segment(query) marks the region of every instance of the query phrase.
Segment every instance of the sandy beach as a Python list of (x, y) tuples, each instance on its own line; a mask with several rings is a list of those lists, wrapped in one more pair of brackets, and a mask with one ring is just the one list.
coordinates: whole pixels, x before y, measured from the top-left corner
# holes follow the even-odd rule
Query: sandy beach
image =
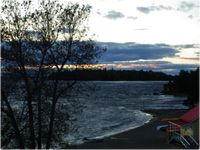
[(166, 123), (160, 122), (161, 117), (162, 118), (178, 117), (183, 114), (188, 110), (184, 110), (182, 109), (180, 110), (146, 110), (144, 111), (151, 114), (154, 116), (152, 120), (144, 125), (134, 129), (118, 134), (111, 136), (101, 140), (94, 141), (90, 141), (83, 144), (77, 146), (73, 146), (72, 148), (76, 149), (177, 149), (184, 148), (180, 146), (173, 144), (168, 144), (166, 139), (166, 135), (165, 133), (161, 131), (157, 131), (156, 128), (159, 125), (165, 124)]

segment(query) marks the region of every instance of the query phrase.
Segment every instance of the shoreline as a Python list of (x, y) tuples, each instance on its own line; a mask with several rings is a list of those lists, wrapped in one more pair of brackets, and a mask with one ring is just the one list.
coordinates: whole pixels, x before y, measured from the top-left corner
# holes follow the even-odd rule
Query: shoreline
[(153, 120), (154, 120), (154, 116), (153, 115), (142, 110), (138, 110), (142, 112), (142, 113), (146, 113), (145, 114), (150, 116), (152, 118), (150, 118), (141, 124), (137, 125), (127, 126), (127, 127), (117, 131), (113, 131), (106, 133), (105, 134), (94, 137), (90, 137), (90, 138), (85, 137), (81, 140), (78, 141), (80, 142), (75, 142), (75, 144), (71, 143), (73, 144), (70, 144), (70, 147), (75, 147), (79, 145), (81, 145), (87, 143), (91, 143), (100, 142), (107, 138), (120, 134), (124, 132), (127, 132), (131, 130), (135, 129), (144, 125), (147, 124)]
[(133, 149), (137, 148), (141, 149), (156, 148), (162, 148), (169, 149), (171, 148), (176, 149), (183, 148), (179, 146), (174, 144), (168, 144), (167, 142), (165, 133), (161, 131), (157, 131), (156, 128), (158, 125), (167, 124), (159, 121), (162, 118), (169, 118), (178, 117), (185, 113), (189, 109), (159, 109), (157, 110), (141, 110), (144, 112), (150, 114), (153, 118), (148, 121), (141, 126), (136, 127), (132, 129), (128, 129), (119, 133), (102, 138), (97, 139), (93, 139), (86, 141), (82, 144), (78, 145), (73, 145), (69, 148), (78, 149), (125, 149), (129, 148)]
[[(109, 133), (104, 135), (95, 137), (87, 140), (83, 143), (82, 144), (95, 141), (96, 140), (97, 141), (98, 140), (102, 140), (106, 138), (108, 138), (112, 136), (114, 136), (118, 134), (120, 134), (124, 132), (129, 132), (127, 131), (133, 130), (144, 125), (149, 123), (154, 120), (154, 116), (151, 114), (141, 110), (140, 111), (147, 114), (148, 115), (152, 116), (152, 118), (143, 123), (143, 124), (132, 127), (129, 127), (125, 129), (121, 130), (118, 132)], [(79, 145), (81, 145), (80, 143)]]

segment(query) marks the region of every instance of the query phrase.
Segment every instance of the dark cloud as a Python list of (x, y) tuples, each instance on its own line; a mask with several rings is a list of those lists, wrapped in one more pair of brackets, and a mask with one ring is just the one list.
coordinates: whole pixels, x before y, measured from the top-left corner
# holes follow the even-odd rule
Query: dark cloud
[(193, 19), (195, 17), (193, 15), (189, 15), (188, 18)]
[(180, 11), (187, 12), (191, 10), (196, 7), (198, 7), (194, 2), (190, 2), (182, 1), (179, 6), (177, 10)]
[(137, 10), (143, 13), (148, 14), (153, 11), (169, 10), (170, 10), (174, 9), (170, 6), (157, 5), (159, 6), (155, 6), (143, 7), (137, 7)]
[(154, 60), (150, 61), (139, 61), (131, 63), (132, 62), (128, 63), (120, 63), (120, 62), (116, 64), (116, 67), (119, 66), (122, 68), (116, 68), (119, 69), (124, 69), (133, 70), (131, 69), (138, 70), (150, 70), (168, 73), (169, 74), (178, 74), (180, 70), (192, 70), (197, 68), (199, 66), (196, 64), (174, 64), (170, 62), (166, 61), (155, 61), (157, 60), (153, 61)]
[(115, 19), (124, 18), (125, 17), (123, 13), (117, 11), (111, 10), (113, 11), (109, 11), (104, 17), (108, 18), (109, 19)]
[(200, 49), (200, 44), (187, 44), (183, 45), (178, 45), (172, 46), (175, 48), (179, 50), (186, 49), (194, 48), (195, 49)]
[[(200, 59), (197, 57), (189, 57), (191, 58), (184, 57), (180, 57), (181, 59), (186, 60), (194, 60), (198, 61)], [(198, 55), (198, 51), (196, 54)]]
[(182, 70), (186, 69), (186, 70), (194, 68), (198, 67), (197, 66), (196, 64), (175, 64), (171, 63), (171, 64), (160, 65), (160, 68), (157, 69), (175, 69)]
[(102, 14), (99, 9), (95, 12), (99, 15), (103, 15)]
[(168, 47), (170, 46), (164, 43), (159, 43), (154, 45), (156, 45), (157, 46), (164, 47)]
[(192, 70), (197, 68), (199, 66), (196, 64), (166, 64), (164, 65), (160, 65), (159, 68), (156, 69), (156, 70), (170, 73), (171, 74), (176, 74), (181, 70)]
[(99, 11), (95, 12), (99, 15), (101, 15), (101, 12), (97, 12)]
[[(161, 59), (165, 57), (177, 57), (176, 53), (180, 52), (177, 50), (180, 48), (191, 48), (199, 46), (200, 45), (195, 44), (177, 45), (173, 46), (162, 43), (158, 44), (142, 44), (127, 42), (129, 43), (113, 43), (99, 42), (98, 45), (102, 46), (107, 48), (107, 50), (103, 55), (101, 58), (99, 63), (106, 64), (108, 64), (108, 67), (116, 69), (123, 69), (128, 70), (126, 69), (147, 70), (160, 71), (171, 74), (176, 74), (181, 70), (190, 70), (194, 69), (198, 67), (198, 64), (184, 64), (184, 60), (182, 64), (173, 64), (172, 62), (166, 61), (162, 61)], [(181, 58), (184, 59), (186, 58)], [(190, 58), (193, 59), (195, 58)], [(195, 60), (197, 59), (196, 57)]]
[(180, 48), (199, 48), (200, 45), (196, 44), (185, 44), (183, 45), (175, 45), (175, 47)]
[(200, 61), (200, 52), (196, 52), (196, 54)]
[[(148, 64), (161, 65), (169, 65), (173, 63), (166, 61), (159, 61), (155, 59), (152, 59), (150, 60), (136, 61), (132, 63), (135, 64)], [(127, 63), (131, 63), (133, 62), (129, 62)]]
[(101, 62), (109, 62), (111, 63), (115, 61), (127, 61), (131, 60), (148, 59), (157, 59), (165, 57), (170, 57), (175, 56), (175, 55), (177, 52), (177, 50), (167, 45), (157, 45), (145, 44), (127, 43), (98, 43), (101, 45), (107, 47), (107, 50), (103, 55), (101, 59)]
[(156, 61), (151, 60), (153, 61), (146, 61), (128, 62), (119, 62), (112, 64), (110, 64), (106, 67), (112, 69), (110, 68), (125, 70), (144, 70), (148, 71), (151, 70), (159, 72), (164, 72), (168, 74), (174, 74), (172, 75), (178, 74), (180, 70), (193, 70), (197, 68), (199, 66), (196, 64), (174, 64), (170, 62), (166, 61)]
[[(183, 1), (181, 2), (180, 2), (179, 6), (175, 8), (175, 7), (160, 5), (154, 6), (156, 5), (145, 7), (137, 7), (137, 10), (143, 13), (148, 14), (153, 11), (169, 10), (175, 10), (184, 12), (188, 12), (194, 9), (194, 8), (198, 8), (199, 6), (199, 4), (194, 2), (194, 1), (191, 2), (187, 1)], [(190, 15), (187, 17), (192, 18), (195, 16)]]
[(151, 11), (149, 7), (137, 7), (137, 11), (138, 10), (143, 13), (147, 14)]

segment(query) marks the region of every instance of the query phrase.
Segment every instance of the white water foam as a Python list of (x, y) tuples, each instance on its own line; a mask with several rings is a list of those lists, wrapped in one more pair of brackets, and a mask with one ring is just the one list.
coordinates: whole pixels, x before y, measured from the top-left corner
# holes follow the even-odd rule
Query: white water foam
[(73, 128), (77, 129), (74, 132), (74, 130), (65, 135), (64, 140), (73, 145), (79, 144), (92, 140), (96, 140), (100, 139), (116, 134), (139, 127), (150, 121), (152, 119), (152, 115), (143, 112), (140, 110), (149, 109), (183, 109), (187, 107), (182, 104), (185, 97), (179, 97), (171, 95), (164, 95), (159, 93), (163, 90), (163, 85), (167, 82), (162, 82), (150, 81), (146, 82), (140, 81), (120, 81), (122, 82), (115, 81), (111, 82), (97, 81), (88, 84), (96, 84), (92, 92), (89, 90), (85, 90), (87, 97), (83, 94), (78, 97), (85, 105), (86, 107), (83, 111), (75, 115), (76, 121), (73, 122)]
[[(98, 114), (98, 117), (91, 119), (85, 120), (86, 118), (90, 118), (93, 112), (89, 112), (85, 111), (80, 117), (77, 122), (74, 123), (74, 126), (77, 126), (78, 130), (78, 131), (69, 134), (65, 136), (65, 140), (69, 142), (71, 145), (75, 145), (84, 143), (84, 142), (102, 139), (106, 137), (130, 130), (138, 127), (143, 125), (148, 122), (153, 118), (152, 115), (143, 112), (139, 110), (125, 110), (127, 109), (122, 110), (120, 109), (122, 108), (117, 108), (120, 112), (121, 116), (118, 115), (118, 120), (116, 120), (113, 124), (113, 120), (109, 119), (113, 117), (113, 111), (116, 111), (116, 108), (112, 111), (112, 108), (106, 109), (104, 109), (104, 112)], [(109, 118), (107, 117), (110, 116)]]

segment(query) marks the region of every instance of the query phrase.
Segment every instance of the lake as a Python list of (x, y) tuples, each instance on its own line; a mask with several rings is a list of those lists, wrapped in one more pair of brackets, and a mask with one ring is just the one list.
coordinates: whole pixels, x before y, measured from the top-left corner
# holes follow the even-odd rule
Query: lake
[(91, 81), (85, 82), (86, 86), (79, 87), (81, 94), (74, 93), (73, 97), (79, 100), (84, 106), (81, 112), (75, 113), (73, 117), (76, 118), (73, 122), (72, 128), (77, 130), (71, 130), (70, 133), (65, 135), (64, 139), (68, 141), (72, 144), (78, 144), (82, 143), (87, 139), (95, 139), (102, 138), (118, 133), (135, 128), (142, 125), (152, 119), (152, 115), (143, 112), (142, 110), (149, 109), (185, 109), (188, 107), (183, 105), (183, 101), (187, 98), (182, 96), (165, 95), (161, 93), (163, 89), (163, 85), (168, 81)]

